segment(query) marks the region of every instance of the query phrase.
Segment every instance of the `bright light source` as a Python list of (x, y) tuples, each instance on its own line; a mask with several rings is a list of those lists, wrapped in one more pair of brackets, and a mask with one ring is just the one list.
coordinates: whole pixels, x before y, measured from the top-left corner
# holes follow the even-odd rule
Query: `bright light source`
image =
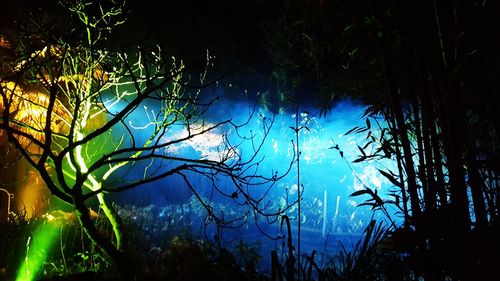
[(48, 222), (45, 222), (39, 226), (33, 234), (28, 240), (26, 247), (26, 255), (17, 274), (16, 281), (29, 281), (36, 280), (37, 275), (45, 262), (54, 242), (57, 237), (58, 232), (58, 228), (56, 224)]

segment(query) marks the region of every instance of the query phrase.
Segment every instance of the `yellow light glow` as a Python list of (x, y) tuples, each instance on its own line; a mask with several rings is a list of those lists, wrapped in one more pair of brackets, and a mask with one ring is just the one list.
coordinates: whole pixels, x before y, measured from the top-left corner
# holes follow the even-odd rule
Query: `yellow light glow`
[[(37, 172), (29, 171), (26, 178), (23, 182), (18, 188), (17, 201), (17, 209), (23, 212), (27, 218), (30, 218), (38, 216), (48, 207), (49, 203), (49, 193), (43, 182)], [(19, 171), (24, 173), (25, 171)]]
[[(43, 130), (46, 124), (47, 112), (49, 104), (49, 97), (40, 90), (32, 89), (25, 89), (13, 82), (1, 82), (0, 85), (7, 100), (10, 100), (9, 107), (9, 118), (16, 123), (15, 128), (29, 134), (34, 138), (43, 142), (45, 137)], [(66, 109), (60, 102), (56, 102), (53, 109), (52, 119), (50, 124), (52, 132), (62, 132), (68, 128), (69, 122), (68, 113)], [(17, 136), (18, 142), (30, 152), (34, 153), (38, 152), (39, 148), (34, 146), (29, 139), (21, 136)], [(5, 107), (3, 97), (0, 101), (0, 113), (4, 113)]]

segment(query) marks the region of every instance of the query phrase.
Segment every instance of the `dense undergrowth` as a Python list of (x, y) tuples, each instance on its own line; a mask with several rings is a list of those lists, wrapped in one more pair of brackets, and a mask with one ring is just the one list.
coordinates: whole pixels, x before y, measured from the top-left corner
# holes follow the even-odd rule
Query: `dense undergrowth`
[[(258, 267), (262, 257), (257, 245), (249, 245), (241, 240), (232, 247), (221, 247), (219, 243), (197, 238), (187, 229), (175, 228), (176, 223), (181, 226), (180, 217), (170, 217), (170, 227), (144, 216), (136, 209), (122, 208), (121, 212), (128, 239), (128, 254), (133, 257), (137, 280), (319, 280), (415, 280), (415, 276), (406, 266), (401, 256), (392, 251), (387, 245), (389, 232), (380, 224), (372, 221), (365, 230), (363, 238), (351, 247), (339, 245), (339, 253), (303, 253), (299, 269), (291, 231), (283, 223), (283, 244), (270, 252), (271, 260), (271, 268)], [(119, 273), (102, 251), (93, 244), (82, 231), (76, 219), (72, 214), (59, 211), (54, 211), (38, 218), (27, 219), (21, 215), (17, 215), (1, 226), (0, 239), (0, 280), (16, 280), (23, 262), (30, 262), (30, 252), (37, 251), (34, 236), (37, 229), (49, 224), (57, 227), (58, 234), (49, 249), (43, 249), (47, 254), (46, 260), (40, 264), (36, 280), (121, 280), (123, 275)], [(110, 232), (109, 225), (96, 212), (94, 216), (102, 232)], [(141, 213), (146, 215), (151, 210), (146, 209)], [(285, 215), (283, 222), (289, 220)], [(133, 217), (127, 216), (134, 213)]]

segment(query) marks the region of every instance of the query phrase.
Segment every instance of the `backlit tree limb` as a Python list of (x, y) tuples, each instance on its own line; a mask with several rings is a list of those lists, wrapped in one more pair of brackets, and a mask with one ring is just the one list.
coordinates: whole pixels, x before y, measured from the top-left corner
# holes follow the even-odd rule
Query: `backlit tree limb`
[[(188, 175), (197, 174), (210, 180), (213, 190), (237, 203), (251, 207), (258, 216), (277, 216), (285, 210), (268, 210), (264, 198), (274, 183), (286, 175), (293, 163), (281, 174), (260, 175), (259, 164), (263, 158), (259, 154), (275, 120), (251, 114), (240, 125), (229, 119), (207, 122), (205, 115), (218, 99), (202, 97), (200, 88), (189, 88), (190, 74), (182, 62), (167, 55), (161, 48), (141, 46), (127, 51), (111, 51), (101, 47), (115, 27), (123, 23), (123, 6), (113, 3), (107, 11), (103, 5), (76, 0), (63, 2), (72, 20), (69, 28), (82, 32), (73, 40), (58, 38), (44, 32), (51, 29), (37, 25), (35, 29), (44, 31), (41, 36), (48, 36), (40, 50), (31, 52), (30, 37), (19, 43), (18, 59), (12, 61), (12, 75), (2, 75), (0, 82), (1, 96), (0, 106), (1, 112), (0, 131), (6, 133), (9, 140), (39, 173), (51, 192), (75, 208), (78, 218), (88, 236), (120, 265), (125, 266), (126, 260), (122, 250), (123, 245), (120, 219), (105, 198), (106, 193), (124, 191), (171, 176), (180, 176), (205, 209), (213, 221), (227, 227), (236, 227), (247, 220), (247, 213), (231, 219), (220, 217), (211, 209), (211, 205), (198, 194)], [(99, 206), (112, 225), (115, 240), (112, 244), (99, 232), (90, 217), (86, 201), (91, 198), (97, 198)], [(247, 135), (241, 131), (254, 117), (261, 121), (260, 135), (254, 132)], [(232, 184), (230, 193), (217, 185), (218, 178), (228, 178)], [(211, 57), (207, 51), (207, 67), (199, 77), (204, 85)], [(183, 155), (178, 152), (186, 148), (198, 148), (196, 155)], [(248, 141), (253, 148), (243, 157), (242, 145)], [(262, 185), (261, 195), (254, 197), (251, 188)], [(143, 172), (135, 174), (127, 173), (131, 167), (139, 167)], [(230, 138), (229, 133), (238, 136), (237, 140)]]

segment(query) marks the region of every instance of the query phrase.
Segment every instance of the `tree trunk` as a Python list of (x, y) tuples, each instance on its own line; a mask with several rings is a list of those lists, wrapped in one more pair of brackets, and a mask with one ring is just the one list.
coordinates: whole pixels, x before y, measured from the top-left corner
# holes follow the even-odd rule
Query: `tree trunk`
[(485, 190), (483, 180), (479, 172), (479, 168), (477, 162), (475, 158), (476, 152), (473, 145), (469, 139), (467, 142), (467, 150), (465, 154), (465, 158), (467, 169), (467, 173), (469, 180), (468, 182), (470, 187), (473, 202), (476, 226), (480, 229), (484, 229), (487, 225), (487, 217), (485, 203), (485, 199), (483, 194), (483, 190)]
[(114, 246), (113, 243), (97, 230), (87, 207), (81, 199), (75, 197), (74, 205), (77, 216), (80, 223), (87, 236), (110, 257), (115, 264), (118, 271), (123, 280), (134, 280), (136, 273), (136, 262), (130, 257), (125, 254)]

